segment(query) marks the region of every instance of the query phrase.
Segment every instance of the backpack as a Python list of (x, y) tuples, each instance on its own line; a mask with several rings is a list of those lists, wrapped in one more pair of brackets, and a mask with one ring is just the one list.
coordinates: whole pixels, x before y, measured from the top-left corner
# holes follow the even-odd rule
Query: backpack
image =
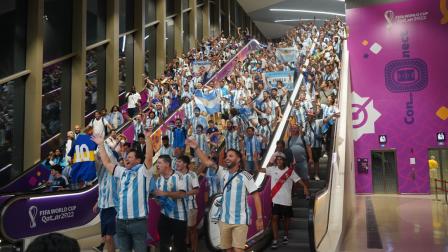
[[(101, 120), (104, 128), (105, 136), (108, 135), (109, 131), (108, 133), (108, 129), (104, 121), (104, 117), (101, 117)], [(93, 125), (95, 118), (91, 120), (89, 124), (89, 126), (92, 126), (93, 128)]]

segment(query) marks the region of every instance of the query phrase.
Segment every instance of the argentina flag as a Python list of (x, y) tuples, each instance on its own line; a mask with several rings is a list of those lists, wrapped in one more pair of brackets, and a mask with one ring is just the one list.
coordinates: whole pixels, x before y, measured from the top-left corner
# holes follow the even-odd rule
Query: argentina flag
[(221, 108), (220, 100), (215, 90), (211, 90), (210, 92), (205, 92), (201, 90), (197, 90), (195, 93), (194, 98), (196, 105), (201, 111), (206, 112), (209, 114), (214, 114), (220, 112)]

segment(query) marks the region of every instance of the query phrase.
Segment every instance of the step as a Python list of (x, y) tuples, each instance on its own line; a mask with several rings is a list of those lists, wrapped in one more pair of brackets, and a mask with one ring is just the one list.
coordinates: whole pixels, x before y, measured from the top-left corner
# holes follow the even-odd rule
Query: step
[[(295, 229), (304, 230), (308, 230), (308, 222), (307, 218), (297, 218), (295, 217), (290, 219), (289, 228), (289, 230), (297, 230)], [(281, 227), (284, 225), (280, 225)]]
[(292, 229), (293, 230), (289, 230), (289, 242), (290, 244), (297, 243), (304, 243), (308, 244), (309, 243), (309, 239), (308, 230)]
[(308, 207), (310, 204), (310, 200), (305, 199), (302, 192), (301, 197), (297, 196), (299, 195), (293, 197), (292, 202), (292, 207), (304, 207), (308, 208)]
[(263, 251), (271, 251), (290, 252), (303, 252), (310, 251), (308, 243), (292, 242), (294, 241), (289, 240), (288, 244), (284, 246), (284, 245), (279, 244), (278, 248), (276, 249), (272, 249), (269, 247), (265, 250)]
[(294, 218), (308, 218), (308, 214), (309, 210), (307, 207), (293, 207), (293, 214)]

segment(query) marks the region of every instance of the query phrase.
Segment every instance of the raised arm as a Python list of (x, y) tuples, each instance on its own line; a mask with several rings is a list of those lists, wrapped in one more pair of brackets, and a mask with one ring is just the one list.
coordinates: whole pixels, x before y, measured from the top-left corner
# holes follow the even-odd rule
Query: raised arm
[(207, 167), (209, 167), (215, 169), (215, 170), (218, 169), (218, 165), (213, 161), (199, 148), (198, 149), (198, 144), (195, 140), (188, 138), (187, 138), (185, 142), (187, 146), (188, 145), (195, 150), (195, 154), (197, 154), (203, 164)]
[(151, 169), (153, 165), (153, 145), (151, 140), (152, 130), (153, 130), (152, 127), (149, 127), (148, 129), (144, 131), (146, 142), (146, 150), (144, 163), (146, 167), (146, 169)]
[(109, 157), (106, 152), (104, 144), (104, 138), (101, 136), (92, 136), (91, 138), (98, 146), (99, 151), (101, 160), (103, 164), (110, 173), (112, 174), (114, 170), (115, 166), (116, 165), (112, 163)]

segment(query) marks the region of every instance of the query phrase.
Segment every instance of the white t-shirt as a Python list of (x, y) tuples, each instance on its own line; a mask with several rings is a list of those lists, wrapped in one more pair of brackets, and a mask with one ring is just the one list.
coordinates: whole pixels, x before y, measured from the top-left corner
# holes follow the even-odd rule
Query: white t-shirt
[(127, 99), (128, 103), (127, 105), (129, 105), (126, 107), (131, 108), (136, 108), (136, 106), (138, 103), (138, 102), (141, 98), (140, 94), (137, 92), (134, 94), (130, 93)]
[[(300, 178), (296, 173), (294, 170), (285, 182), (284, 182), (282, 186), (278, 192), (274, 197), (272, 200), (273, 203), (285, 206), (292, 206), (292, 197), (291, 193), (292, 193), (293, 184), (300, 180)], [(271, 166), (266, 169), (266, 174), (270, 176), (271, 176), (271, 188), (272, 190), (279, 180), (283, 175), (284, 173), (288, 171), (288, 168), (281, 170), (276, 166)]]
[(105, 137), (106, 134), (105, 129), (109, 124), (107, 121), (107, 120), (102, 117), (98, 120), (96, 118), (91, 121), (89, 125), (93, 127), (93, 134), (96, 135), (100, 135), (103, 137)]

